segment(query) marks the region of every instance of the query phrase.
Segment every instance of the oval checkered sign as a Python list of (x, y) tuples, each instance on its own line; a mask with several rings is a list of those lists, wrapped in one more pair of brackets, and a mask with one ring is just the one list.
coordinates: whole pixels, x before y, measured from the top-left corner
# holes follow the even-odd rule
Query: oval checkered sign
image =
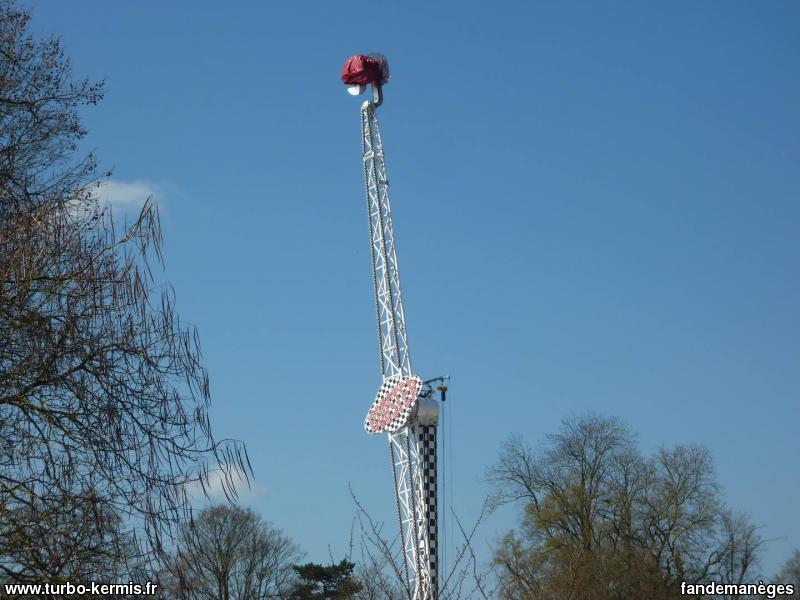
[(393, 432), (397, 431), (406, 425), (419, 395), (422, 385), (420, 377), (413, 375), (408, 377), (396, 376), (385, 378), (366, 417), (364, 425), (367, 432), (372, 433)]

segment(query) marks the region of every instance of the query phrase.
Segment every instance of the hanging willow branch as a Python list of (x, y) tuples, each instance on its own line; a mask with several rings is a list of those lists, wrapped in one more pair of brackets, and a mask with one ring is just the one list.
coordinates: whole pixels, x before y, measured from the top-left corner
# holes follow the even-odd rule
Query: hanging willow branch
[[(32, 569), (13, 549), (34, 542), (25, 538), (23, 520), (45, 515), (74, 500), (84, 509), (99, 531), (109, 520), (89, 516), (100, 509), (120, 516), (113, 522), (137, 532), (139, 554), (157, 554), (188, 507), (186, 484), (199, 480), (213, 467), (226, 474), (251, 472), (243, 447), (232, 441), (216, 442), (209, 427), (209, 377), (202, 364), (197, 332), (179, 321), (172, 288), (157, 281), (153, 274), (163, 267), (162, 236), (157, 207), (149, 198), (130, 226), (121, 226), (98, 200), (94, 157), (74, 160), (77, 143), (85, 136), (76, 112), (80, 106), (98, 102), (103, 86), (73, 81), (58, 40), (35, 40), (27, 31), (30, 16), (5, 0), (0, 2), (0, 554), (0, 567), (8, 576), (23, 575)], [(235, 496), (234, 481), (226, 480), (226, 493)]]

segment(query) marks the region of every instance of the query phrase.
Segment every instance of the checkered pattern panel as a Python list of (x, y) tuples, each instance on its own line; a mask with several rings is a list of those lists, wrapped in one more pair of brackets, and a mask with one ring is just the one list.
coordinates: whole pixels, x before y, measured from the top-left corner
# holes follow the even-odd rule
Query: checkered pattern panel
[(399, 430), (407, 424), (412, 410), (415, 406), (423, 383), (420, 378), (414, 375), (408, 377), (396, 376), (385, 378), (366, 417), (364, 425), (367, 432), (375, 434), (385, 432), (394, 432)]
[(438, 578), (438, 548), (437, 497), (437, 442), (436, 437), (437, 429), (436, 425), (421, 426), (417, 425), (418, 438), (420, 451), (420, 466), (423, 470), (423, 494), (426, 508), (427, 534), (429, 549), (429, 564), (432, 598), (438, 598), (439, 583)]

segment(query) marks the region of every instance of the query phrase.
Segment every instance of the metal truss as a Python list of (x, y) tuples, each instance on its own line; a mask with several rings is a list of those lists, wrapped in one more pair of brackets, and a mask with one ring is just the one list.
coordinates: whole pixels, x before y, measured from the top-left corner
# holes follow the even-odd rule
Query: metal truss
[[(390, 203), (385, 160), (374, 102), (365, 102), (361, 110), (362, 143), (367, 206), (369, 217), (370, 239), (381, 367), (383, 378), (399, 375), (405, 377), (412, 375)], [(401, 431), (388, 435), (403, 552), (403, 563), (411, 600), (436, 600), (438, 596), (436, 570), (435, 529), (432, 536), (430, 523), (436, 524), (435, 469), (436, 465), (435, 442), (435, 425), (418, 426), (413, 415), (409, 425)], [(418, 432), (420, 428), (434, 429), (432, 448)], [(434, 491), (431, 495), (431, 479)]]
[(383, 376), (388, 377), (394, 375), (411, 376), (411, 369), (394, 234), (392, 223), (389, 189), (385, 160), (375, 108), (371, 102), (365, 102), (361, 110), (362, 140), (366, 194), (370, 231), (370, 245), (372, 258), (381, 363)]
[(430, 557), (426, 524), (427, 518), (427, 504), (423, 491), (422, 479), (423, 471), (420, 467), (420, 455), (414, 427), (410, 426), (399, 432), (388, 435), (391, 454), (401, 536), (403, 547), (403, 558), (410, 596), (414, 600), (430, 600), (435, 597), (431, 592), (431, 580), (429, 567)]

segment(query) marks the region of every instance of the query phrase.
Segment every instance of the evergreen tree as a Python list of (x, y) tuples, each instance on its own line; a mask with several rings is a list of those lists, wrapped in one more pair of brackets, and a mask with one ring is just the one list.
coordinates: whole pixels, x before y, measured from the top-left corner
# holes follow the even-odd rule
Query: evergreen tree
[(355, 594), (361, 590), (362, 586), (353, 575), (354, 563), (344, 559), (338, 563), (325, 566), (315, 563), (308, 563), (304, 565), (295, 565), (293, 568), (300, 580), (295, 586), (290, 597), (294, 600), (329, 599), (341, 600), (353, 598)]

